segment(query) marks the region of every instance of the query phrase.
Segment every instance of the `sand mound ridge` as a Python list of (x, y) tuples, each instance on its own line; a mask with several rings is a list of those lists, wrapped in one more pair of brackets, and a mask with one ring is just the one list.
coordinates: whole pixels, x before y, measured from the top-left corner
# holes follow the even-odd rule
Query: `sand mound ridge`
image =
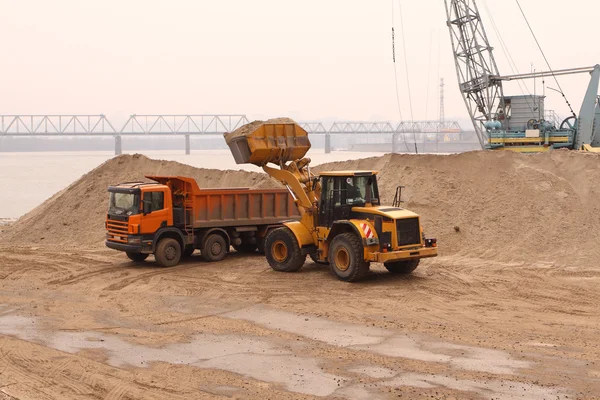
[[(441, 255), (454, 255), (506, 261), (552, 263), (600, 263), (600, 190), (595, 182), (600, 182), (599, 155), (556, 150), (547, 154), (525, 155), (508, 152), (473, 152), (454, 155), (387, 155), (380, 157), (325, 164), (313, 170), (371, 169), (380, 170), (379, 185), (383, 204), (391, 204), (396, 186), (405, 185), (404, 206), (420, 214), (427, 234), (439, 238)], [(201, 187), (276, 187), (278, 183), (261, 173), (199, 169), (173, 162), (152, 160), (140, 155), (125, 155), (109, 160), (45, 202), (12, 225), (0, 237), (0, 242), (12, 245), (27, 245), (34, 244), (102, 246), (104, 238), (104, 222), (107, 205), (107, 186), (123, 181), (141, 180), (145, 174), (182, 175), (194, 177)]]
[(144, 175), (177, 175), (193, 177), (201, 188), (232, 187), (244, 187), (255, 188), (278, 187), (278, 183), (265, 174), (244, 171), (201, 169), (171, 161), (153, 160), (140, 154), (119, 156), (105, 162), (22, 217), (0, 235), (0, 243), (14, 245), (44, 245), (103, 246), (105, 234), (104, 222), (108, 205), (108, 186), (128, 181), (150, 181)]

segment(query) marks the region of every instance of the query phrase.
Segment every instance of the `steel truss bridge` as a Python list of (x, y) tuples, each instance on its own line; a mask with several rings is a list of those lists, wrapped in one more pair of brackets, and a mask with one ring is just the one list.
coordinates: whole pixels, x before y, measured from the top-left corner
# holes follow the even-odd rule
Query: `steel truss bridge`
[[(85, 136), (89, 137), (112, 136), (115, 141), (115, 154), (122, 154), (122, 137), (147, 135), (158, 136), (184, 136), (186, 154), (190, 154), (190, 136), (195, 135), (220, 135), (231, 132), (249, 122), (248, 118), (244, 115), (131, 115), (119, 130), (103, 114), (98, 115), (0, 115), (0, 137), (50, 137)], [(406, 143), (406, 133), (424, 133), (463, 132), (457, 121), (421, 121), (393, 123), (389, 122), (355, 121), (336, 121), (327, 126), (322, 122), (298, 122), (310, 135), (325, 135), (325, 153), (331, 152), (331, 135), (391, 134), (392, 138), (393, 151), (397, 152), (398, 137), (403, 137)]]

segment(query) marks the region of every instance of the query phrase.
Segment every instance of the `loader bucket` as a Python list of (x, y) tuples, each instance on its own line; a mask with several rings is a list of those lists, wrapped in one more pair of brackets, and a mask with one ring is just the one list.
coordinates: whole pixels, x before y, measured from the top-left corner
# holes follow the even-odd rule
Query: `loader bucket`
[(247, 124), (233, 132), (224, 134), (226, 142), (230, 149), (237, 164), (244, 164), (249, 163), (259, 166), (263, 166), (270, 162), (276, 164), (302, 159), (311, 147), (307, 132), (292, 120), (286, 119), (279, 120), (257, 121)]

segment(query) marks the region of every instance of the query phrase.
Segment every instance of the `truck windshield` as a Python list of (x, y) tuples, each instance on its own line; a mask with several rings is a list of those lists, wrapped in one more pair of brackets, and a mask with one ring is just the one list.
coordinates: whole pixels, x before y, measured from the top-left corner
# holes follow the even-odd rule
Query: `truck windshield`
[(125, 193), (111, 192), (110, 195), (109, 208), (108, 213), (115, 215), (130, 215), (139, 214), (139, 210), (140, 198), (139, 194), (129, 193)]

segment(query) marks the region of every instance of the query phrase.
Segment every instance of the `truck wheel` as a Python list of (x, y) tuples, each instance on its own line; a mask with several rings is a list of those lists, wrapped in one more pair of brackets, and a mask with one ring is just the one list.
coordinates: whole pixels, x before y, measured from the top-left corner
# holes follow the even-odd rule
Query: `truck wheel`
[(329, 261), (332, 272), (340, 279), (345, 281), (352, 282), (360, 279), (366, 275), (369, 270), (369, 262), (364, 260), (363, 247), (361, 240), (355, 233), (342, 233), (335, 237), (330, 245), (329, 254)]
[(159, 242), (156, 248), (155, 253), (155, 258), (158, 264), (164, 267), (170, 267), (174, 266), (178, 264), (181, 258), (182, 253), (180, 244), (176, 239), (170, 238), (162, 238)]
[(411, 260), (394, 262), (390, 262), (384, 263), (385, 268), (391, 273), (396, 274), (409, 274), (415, 270), (418, 266), (420, 261), (421, 260), (417, 259), (415, 260)]
[(257, 245), (255, 244), (241, 242), (243, 243), (239, 245), (234, 245), (233, 247), (236, 251), (244, 253), (255, 253), (257, 249)]
[(185, 248), (182, 255), (182, 258), (187, 258), (191, 256), (194, 252), (195, 251), (195, 247), (191, 245), (189, 245), (185, 247)]
[(225, 256), (227, 252), (227, 247), (225, 239), (221, 235), (217, 234), (210, 234), (205, 240), (202, 247), (201, 254), (203, 259), (209, 262), (218, 261), (222, 260)]
[(291, 230), (285, 226), (271, 230), (265, 239), (265, 254), (268, 262), (273, 270), (283, 272), (295, 272), (301, 269), (306, 259), (306, 255), (302, 255), (297, 239)]
[(131, 260), (135, 262), (141, 262), (145, 261), (148, 258), (149, 254), (140, 253), (126, 252), (127, 257)]

